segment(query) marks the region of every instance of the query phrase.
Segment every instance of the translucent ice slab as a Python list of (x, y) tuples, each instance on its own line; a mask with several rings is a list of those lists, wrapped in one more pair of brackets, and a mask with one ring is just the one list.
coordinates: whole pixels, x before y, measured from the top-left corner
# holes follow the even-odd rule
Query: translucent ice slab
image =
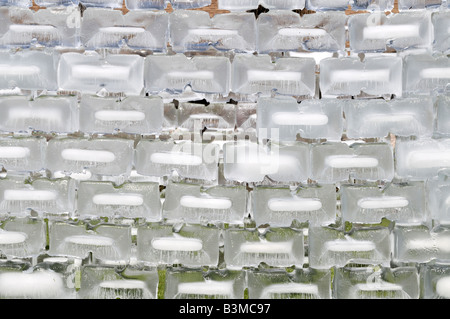
[(61, 90), (78, 91), (85, 93), (94, 94), (101, 90), (117, 93), (123, 93), (131, 95), (139, 95), (143, 88), (143, 80), (144, 58), (137, 55), (107, 55), (104, 59), (94, 51), (87, 54), (69, 52), (61, 55), (58, 70), (58, 85)]
[(141, 140), (136, 147), (136, 156), (135, 163), (136, 169), (139, 174), (161, 177), (171, 175), (175, 172), (180, 176), (184, 178), (191, 178), (212, 181), (217, 180), (218, 176), (219, 146), (215, 144), (205, 144), (186, 141), (175, 142), (171, 141), (157, 141)]
[(164, 112), (164, 106), (162, 100), (157, 97), (144, 97), (132, 96), (120, 99), (104, 97), (100, 97), (92, 95), (82, 95), (80, 105), (80, 131), (88, 133), (113, 133), (118, 131), (122, 132), (138, 134), (145, 134), (160, 133), (162, 129)]
[(17, 88), (27, 90), (57, 90), (56, 66), (59, 55), (55, 52), (27, 51), (19, 51), (12, 53), (9, 51), (0, 51), (0, 89), (10, 89)]
[(432, 21), (434, 29), (434, 35), (433, 50), (441, 52), (448, 52), (450, 49), (450, 12), (434, 12), (432, 15)]
[(47, 151), (47, 168), (55, 174), (60, 172), (67, 175), (81, 173), (87, 170), (92, 174), (97, 175), (115, 176), (120, 175), (129, 175), (132, 165), (133, 147), (134, 145), (133, 140), (117, 139), (86, 139), (62, 138), (60, 139), (51, 139), (48, 144)]
[(449, 180), (450, 170), (443, 170), (434, 178), (427, 180), (427, 209), (430, 214), (432, 219), (436, 222), (442, 224), (450, 224), (450, 184)]
[(407, 94), (430, 94), (430, 92), (440, 92), (448, 89), (450, 81), (450, 59), (445, 55), (440, 55), (434, 56), (423, 54), (417, 55), (409, 55), (404, 58), (404, 92)]
[(326, 143), (313, 145), (311, 149), (311, 178), (321, 183), (336, 183), (346, 181), (350, 178), (375, 181), (380, 180), (391, 181), (394, 176), (394, 166), (393, 151), (390, 145), (382, 143), (358, 144), (354, 144), (350, 146), (344, 143)]
[(42, 178), (34, 180), (32, 183), (27, 183), (22, 179), (18, 179), (9, 178), (0, 181), (0, 212), (9, 214), (13, 216), (27, 217), (38, 213), (40, 217), (65, 216), (72, 216), (74, 209), (75, 189), (69, 179), (46, 179)]
[(80, 2), (79, 0), (34, 0), (34, 1), (38, 6), (49, 7), (68, 6), (78, 6)]
[(79, 21), (81, 14), (78, 7), (50, 8), (46, 10), (41, 10), (35, 11), (27, 8), (9, 7), (0, 7), (0, 18), (2, 21), (0, 28), (0, 46), (7, 47), (26, 47), (38, 45), (49, 47), (79, 47), (79, 31), (76, 24), (68, 23), (73, 19)]
[(417, 179), (421, 180), (437, 176), (439, 170), (446, 168), (450, 168), (450, 139), (445, 138), (443, 139), (431, 139), (407, 140), (397, 139), (396, 146), (396, 174), (401, 177), (408, 178), (413, 180)]
[(297, 269), (293, 272), (289, 273), (282, 269), (249, 270), (247, 274), (248, 278), (248, 290), (250, 299), (331, 299), (331, 274), (330, 270), (320, 270), (308, 268)]
[(189, 223), (196, 223), (209, 222), (213, 223), (221, 222), (237, 224), (243, 224), (244, 219), (247, 215), (247, 204), (248, 192), (244, 186), (227, 187), (223, 186), (216, 186), (204, 189), (201, 185), (178, 183), (169, 183), (166, 188), (165, 199), (163, 207), (163, 217), (169, 220), (182, 221)]
[(326, 11), (330, 10), (339, 11), (344, 11), (348, 8), (350, 1), (348, 0), (336, 0), (332, 1), (324, 0), (306, 0), (306, 7), (308, 10), (319, 11)]
[(164, 9), (169, 1), (165, 0), (125, 0), (125, 4), (128, 10), (137, 10), (156, 9)]
[(320, 88), (323, 96), (354, 96), (363, 93), (376, 96), (389, 95), (394, 94), (398, 97), (402, 97), (402, 61), (401, 57), (393, 56), (374, 56), (368, 57), (363, 61), (356, 57), (328, 58), (321, 60), (320, 65)]
[(431, 263), (422, 267), (423, 281), (423, 299), (450, 299), (450, 269), (449, 264), (444, 262), (445, 263)]
[(399, 10), (423, 9), (429, 8), (436, 7), (440, 6), (442, 4), (442, 0), (399, 0), (398, 3)]
[(109, 182), (100, 182), (82, 181), (77, 190), (77, 214), (83, 218), (91, 216), (98, 217), (112, 217), (117, 216), (129, 218), (140, 218), (148, 220), (157, 221), (161, 220), (161, 206), (159, 188), (159, 184), (155, 183), (136, 182), (130, 183), (125, 183), (119, 186), (115, 186)]
[(390, 232), (388, 228), (364, 228), (352, 231), (348, 233), (340, 230), (326, 227), (310, 227), (308, 232), (309, 236), (309, 261), (310, 267), (320, 269), (329, 268), (334, 266), (339, 267), (343, 267), (350, 263), (366, 264), (373, 265), (380, 264), (388, 266), (390, 262), (391, 246)]
[(210, 5), (211, 4), (211, 0), (170, 0), (170, 2), (173, 8), (178, 9), (185, 9), (198, 8)]
[(32, 1), (30, 0), (1, 0), (0, 3), (1, 6), (13, 6), (24, 7), (28, 7), (32, 6)]
[(188, 267), (193, 267), (208, 266), (217, 267), (219, 259), (219, 229), (212, 227), (185, 224), (176, 232), (172, 229), (171, 225), (150, 224), (152, 223), (138, 227), (137, 240), (137, 256), (138, 260), (148, 262), (151, 264), (181, 264)]
[(351, 8), (354, 10), (358, 10), (377, 11), (384, 11), (388, 10), (391, 11), (394, 7), (394, 0), (352, 0), (354, 1), (350, 1)]
[(259, 5), (271, 10), (278, 9), (286, 10), (301, 9), (305, 8), (305, 0), (219, 0), (219, 9), (234, 11), (245, 11), (255, 9), (257, 9)]
[(80, 0), (81, 3), (86, 7), (95, 7), (114, 8), (122, 8), (123, 4), (123, 0)]
[(299, 105), (294, 98), (288, 97), (278, 97), (274, 98), (261, 98), (258, 100), (257, 117), (257, 128), (262, 134), (264, 138), (273, 138), (271, 135), (274, 129), (278, 130), (277, 134), (280, 141), (295, 141), (299, 134), (301, 138), (314, 139), (341, 140), (343, 131), (342, 102), (334, 99), (308, 100), (304, 100)]
[(289, 188), (275, 187), (267, 187), (261, 186), (255, 187), (252, 193), (252, 216), (257, 225), (269, 224), (274, 227), (289, 227), (294, 220), (302, 223), (307, 222), (314, 225), (325, 225), (333, 223), (336, 217), (336, 189), (334, 185), (329, 184), (312, 187), (300, 187), (296, 190), (292, 192)]
[(346, 133), (349, 138), (382, 138), (387, 136), (391, 133), (400, 136), (430, 137), (433, 133), (434, 109), (433, 102), (430, 97), (418, 97), (414, 98), (395, 99), (390, 101), (386, 101), (381, 99), (355, 100), (348, 100), (344, 102), (344, 108), (346, 120)]
[(115, 10), (96, 8), (87, 8), (83, 13), (83, 18), (81, 26), (81, 40), (83, 45), (88, 49), (106, 48), (127, 46), (136, 49), (144, 49), (165, 52), (168, 40), (169, 21), (169, 15), (164, 11), (157, 12), (147, 11), (131, 11), (124, 15), (121, 11)]
[(131, 248), (132, 244), (131, 237), (131, 227), (123, 225), (101, 224), (92, 229), (88, 229), (83, 223), (72, 223), (59, 221), (55, 221), (49, 225), (49, 254), (56, 256), (63, 256), (85, 258), (92, 254), (93, 259), (105, 262), (124, 263), (129, 262), (131, 255)]
[(347, 267), (337, 269), (334, 280), (335, 288), (333, 297), (337, 299), (418, 299), (420, 292), (419, 275), (416, 267), (400, 267), (394, 268), (382, 267), (380, 270), (375, 267)]
[(310, 14), (306, 14), (301, 17), (298, 13), (287, 11), (269, 11), (271, 12), (261, 14), (257, 19), (258, 31), (258, 53), (268, 53), (276, 51), (297, 51), (300, 49), (310, 51), (343, 51), (345, 48), (345, 29), (347, 18), (344, 12), (329, 12)]
[(401, 51), (409, 49), (431, 49), (432, 41), (432, 33), (431, 12), (425, 11), (418, 12), (406, 12), (390, 15), (386, 15), (382, 13), (377, 13), (355, 14), (350, 17), (348, 23), (350, 48), (355, 52), (381, 52), (391, 48), (397, 51)]
[(35, 138), (7, 138), (5, 137), (0, 139), (0, 165), (4, 167), (7, 171), (28, 172), (39, 171), (45, 167), (45, 163), (46, 139), (37, 137)]
[(424, 223), (428, 221), (428, 215), (426, 212), (426, 197), (425, 186), (423, 182), (412, 182), (407, 184), (389, 184), (383, 190), (376, 186), (343, 185), (341, 188), (341, 204), (342, 220), (354, 223), (361, 223), (376, 224), (381, 222), (383, 218), (405, 224)]
[(227, 269), (203, 271), (199, 270), (179, 268), (181, 269), (169, 269), (166, 274), (165, 299), (243, 299), (244, 295), (246, 276), (244, 271)]
[(34, 99), (24, 96), (9, 96), (5, 97), (0, 97), (0, 130), (6, 132), (35, 131), (52, 132), (65, 133), (74, 132), (78, 130), (78, 107), (76, 97), (72, 96), (63, 97), (43, 96)]
[(266, 175), (272, 180), (280, 182), (306, 182), (309, 177), (310, 161), (309, 156), (310, 154), (308, 145), (303, 143), (296, 143), (292, 145), (282, 146), (273, 143), (270, 147), (252, 142), (242, 141), (230, 142), (224, 144), (224, 175), (225, 179), (232, 181), (256, 183), (262, 182)]
[(238, 13), (220, 14), (210, 18), (209, 13), (205, 11), (177, 10), (170, 14), (170, 37), (172, 48), (175, 52), (194, 51), (203, 51), (213, 47), (219, 50), (233, 50), (239, 52), (254, 52), (256, 49), (256, 20), (253, 13)]
[(271, 57), (267, 55), (256, 56), (243, 54), (241, 55), (236, 55), (232, 64), (233, 71), (232, 76), (232, 91), (236, 93), (252, 95), (270, 96), (274, 90), (278, 94), (286, 95), (303, 96), (315, 96), (315, 61), (311, 58), (281, 58), (272, 64)]
[(166, 90), (170, 92), (183, 92), (188, 85), (194, 92), (211, 93), (221, 94), (227, 96), (230, 90), (230, 79), (231, 65), (228, 57), (212, 56), (197, 56), (189, 58), (182, 54), (178, 54), (170, 56), (147, 56), (145, 63), (145, 88), (150, 92), (156, 94)]
[(427, 227), (422, 225), (416, 226), (406, 226), (396, 225), (396, 226), (393, 232), (394, 236), (393, 259), (396, 262), (411, 262), (426, 263), (432, 260), (450, 262), (450, 229), (447, 227), (439, 226), (438, 228), (430, 229)]
[(258, 230), (236, 229), (227, 229), (224, 233), (224, 257), (227, 268), (234, 269), (239, 269), (243, 267), (257, 267), (261, 263), (265, 263), (270, 266), (277, 267), (288, 267), (294, 265), (302, 267), (304, 260), (304, 243), (303, 232), (288, 228), (271, 228), (264, 233), (260, 233)]

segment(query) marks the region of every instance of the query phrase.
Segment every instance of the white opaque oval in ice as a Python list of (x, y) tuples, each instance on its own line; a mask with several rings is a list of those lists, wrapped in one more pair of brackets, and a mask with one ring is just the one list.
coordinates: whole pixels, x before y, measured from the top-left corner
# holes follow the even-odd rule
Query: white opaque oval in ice
[(151, 244), (153, 248), (158, 250), (175, 251), (199, 251), (203, 249), (203, 244), (200, 239), (192, 238), (165, 237), (160, 238), (156, 238), (152, 240)]
[(446, 276), (448, 277), (443, 277), (438, 279), (436, 283), (436, 292), (439, 297), (448, 298), (450, 298), (450, 277)]
[(61, 155), (64, 160), (77, 161), (99, 162), (104, 163), (109, 163), (115, 161), (115, 156), (113, 152), (107, 151), (98, 150), (76, 149), (72, 148), (70, 149), (64, 149), (61, 153)]
[(263, 242), (248, 242), (241, 244), (240, 248), (240, 252), (245, 253), (256, 254), (260, 253), (273, 254), (289, 254), (292, 252), (293, 244), (292, 242), (270, 242), (267, 241)]
[(26, 147), (5, 146), (1, 146), (3, 147), (0, 147), (0, 158), (7, 158), (11, 159), (16, 158), (25, 158), (29, 156), (30, 154), (30, 149)]
[(202, 158), (198, 156), (185, 153), (173, 152), (166, 153), (153, 153), (150, 157), (150, 161), (156, 164), (179, 165), (197, 166), (202, 164)]
[(27, 234), (21, 232), (7, 231), (4, 231), (0, 232), (0, 245), (11, 245), (23, 243), (27, 240), (28, 237)]
[(8, 272), (0, 274), (0, 296), (4, 298), (35, 298), (39, 299), (54, 298), (62, 298), (62, 295), (64, 287), (63, 281), (60, 275), (47, 271), (40, 271), (34, 273), (12, 272)]
[(9, 189), (5, 190), (3, 196), (4, 200), (13, 201), (47, 201), (56, 200), (58, 195), (56, 192), (47, 190), (17, 189)]
[(128, 193), (130, 194), (120, 193), (105, 193), (99, 194), (93, 196), (92, 200), (94, 204), (99, 205), (110, 205), (117, 206), (115, 205), (128, 206), (141, 206), (144, 202), (144, 197), (140, 194), (136, 194)]
[(322, 209), (322, 204), (319, 199), (309, 198), (273, 198), (268, 201), (268, 206), (270, 210), (275, 211), (287, 211), (291, 212), (298, 211), (314, 211)]
[(209, 295), (232, 296), (233, 292), (233, 282), (204, 281), (206, 282), (190, 282), (182, 283), (178, 284), (178, 294), (186, 294), (205, 295)]
[(76, 236), (72, 236), (65, 238), (65, 242), (68, 243), (79, 245), (85, 245), (102, 247), (106, 247), (113, 246), (114, 242), (115, 241), (111, 238), (102, 236), (91, 235), (74, 235)]
[(143, 112), (129, 110), (131, 111), (119, 110), (103, 110), (95, 112), (94, 116), (96, 120), (103, 121), (143, 121), (145, 118), (145, 113)]
[(350, 168), (370, 168), (377, 167), (379, 163), (378, 159), (370, 157), (361, 157), (349, 155), (350, 156), (342, 155), (338, 155), (334, 156), (328, 156), (326, 159), (326, 164), (331, 167), (336, 168), (343, 168), (341, 169)]
[(182, 196), (180, 200), (180, 205), (187, 208), (213, 209), (230, 209), (232, 205), (231, 200), (224, 198), (207, 198), (191, 196)]
[(360, 241), (348, 240), (350, 241), (344, 240), (336, 240), (334, 241), (330, 241), (325, 243), (325, 248), (327, 251), (340, 252), (344, 252), (363, 251), (361, 252), (373, 251), (376, 247), (374, 243), (370, 241)]
[(272, 115), (272, 119), (275, 124), (280, 125), (308, 125), (313, 126), (326, 125), (328, 122), (328, 116), (321, 114), (307, 114), (303, 113), (283, 112), (277, 112)]
[(450, 166), (450, 151), (413, 151), (408, 154), (406, 161), (407, 165), (411, 168), (421, 169), (425, 168), (446, 167)]
[(406, 198), (397, 196), (378, 196), (376, 197), (368, 197), (360, 199), (357, 204), (360, 208), (367, 209), (379, 209), (398, 208), (402, 208), (408, 206), (410, 202)]
[(99, 287), (106, 289), (146, 289), (145, 284), (143, 281), (137, 280), (106, 280), (108, 281), (104, 281), (99, 284)]

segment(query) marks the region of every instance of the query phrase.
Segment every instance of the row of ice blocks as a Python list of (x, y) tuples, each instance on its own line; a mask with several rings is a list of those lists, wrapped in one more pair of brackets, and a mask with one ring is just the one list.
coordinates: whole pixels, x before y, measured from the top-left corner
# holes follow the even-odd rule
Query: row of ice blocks
[[(336, 0), (332, 1), (326, 0), (218, 0), (218, 8), (221, 9), (235, 11), (243, 11), (257, 9), (259, 5), (269, 9), (283, 9), (288, 10), (305, 8), (318, 11), (339, 10), (343, 11), (348, 9), (349, 7), (354, 10), (370, 10), (374, 11), (387, 10), (392, 10), (394, 7), (394, 0)], [(174, 9), (185, 8), (198, 8), (211, 5), (211, 0), (125, 0), (125, 6), (131, 10), (160, 9), (164, 9), (169, 2)], [(40, 6), (50, 7), (55, 6), (72, 6), (80, 3), (85, 6), (92, 7), (123, 8), (123, 0), (35, 0), (35, 3)], [(447, 5), (445, 0), (398, 0), (398, 9), (403, 10), (433, 8)], [(32, 6), (32, 0), (1, 0), (0, 5), (10, 5), (26, 7)]]
[(420, 269), (408, 266), (393, 268), (376, 266), (335, 268), (326, 270), (310, 268), (302, 268), (289, 271), (282, 269), (268, 269), (264, 270), (252, 269), (244, 270), (216, 269), (204, 270), (197, 268), (171, 267), (164, 271), (164, 280), (155, 267), (129, 266), (125, 268), (97, 265), (80, 265), (73, 258), (47, 257), (41, 259), (37, 265), (33, 266), (28, 263), (19, 261), (8, 261), (0, 263), (0, 299), (154, 299), (163, 297), (167, 299), (257, 299), (417, 299), (449, 299), (450, 266), (446, 262), (420, 266)]
[[(450, 22), (450, 11), (411, 11), (388, 15), (381, 13), (365, 13), (348, 16), (343, 12), (323, 12), (302, 15), (291, 11), (272, 11), (260, 14), (256, 20), (254, 13), (238, 13), (218, 14), (211, 18), (206, 11), (178, 10), (170, 14), (164, 11), (132, 11), (124, 15), (121, 11), (95, 8), (89, 8), (83, 11), (82, 19), (79, 7), (62, 8), (33, 11), (28, 9), (0, 7), (0, 17), (4, 22), (0, 28), (0, 47), (24, 47), (35, 46), (81, 48), (92, 50), (102, 48), (118, 48), (122, 47), (151, 50), (158, 52), (168, 52), (168, 43), (174, 52), (203, 51), (212, 48), (223, 51), (270, 53), (280, 51), (306, 51), (345, 52), (348, 39), (351, 52), (383, 52), (389, 49), (394, 49), (398, 52), (419, 49), (430, 52), (448, 52), (450, 48), (449, 36)], [(348, 38), (345, 32), (348, 26)]]
[(87, 53), (70, 52), (59, 55), (53, 52), (27, 50), (14, 53), (4, 51), (0, 52), (0, 89), (9, 92), (17, 89), (80, 92), (89, 94), (102, 93), (123, 93), (127, 95), (139, 95), (144, 92), (155, 95), (164, 93), (177, 94), (190, 90), (197, 93), (217, 95), (226, 97), (232, 92), (239, 95), (250, 96), (269, 96), (274, 92), (281, 95), (308, 97), (318, 96), (319, 87), (322, 97), (358, 96), (362, 94), (375, 97), (396, 95), (396, 97), (445, 91), (448, 86), (450, 75), (450, 59), (445, 55), (432, 56), (428, 54), (408, 55), (403, 58), (392, 54), (385, 55), (367, 56), (362, 61), (357, 57), (326, 58), (320, 61), (320, 73), (318, 82), (316, 76), (316, 63), (313, 58), (303, 57), (285, 57), (272, 61), (269, 55), (258, 56), (243, 54), (236, 55), (231, 63), (229, 58), (222, 56), (197, 56), (190, 58), (183, 54), (167, 55), (150, 55), (144, 58), (138, 55), (112, 54), (103, 57), (94, 51)]

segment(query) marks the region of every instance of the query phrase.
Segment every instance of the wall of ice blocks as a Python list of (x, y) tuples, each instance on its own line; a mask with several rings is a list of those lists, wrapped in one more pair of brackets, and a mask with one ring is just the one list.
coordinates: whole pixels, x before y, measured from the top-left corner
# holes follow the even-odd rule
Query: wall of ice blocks
[(125, 298), (129, 299), (278, 298), (339, 299), (360, 298), (450, 298), (450, 13), (448, 0), (302, 0), (99, 0), (0, 1), (0, 298)]

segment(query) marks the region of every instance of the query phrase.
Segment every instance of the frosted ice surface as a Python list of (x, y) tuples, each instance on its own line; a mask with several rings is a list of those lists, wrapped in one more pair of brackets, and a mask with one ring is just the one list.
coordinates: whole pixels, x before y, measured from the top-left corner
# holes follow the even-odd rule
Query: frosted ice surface
[(306, 14), (301, 17), (298, 13), (287, 11), (268, 11), (270, 12), (260, 14), (257, 20), (258, 32), (258, 53), (267, 53), (279, 51), (296, 51), (300, 50), (313, 51), (344, 51), (345, 47), (345, 32), (347, 17), (344, 12), (320, 12), (313, 14)]
[(38, 6), (47, 7), (70, 6), (78, 6), (80, 2), (79, 0), (35, 0), (35, 2)]
[(1, 6), (12, 6), (25, 7), (29, 7), (32, 5), (32, 1), (30, 0), (1, 0), (0, 3)]
[(237, 52), (252, 52), (256, 50), (256, 20), (254, 14), (250, 13), (234, 13), (214, 15), (211, 19), (207, 12), (203, 11), (181, 10), (176, 10), (169, 16), (170, 26), (170, 37), (172, 48), (175, 52), (181, 52), (194, 50), (199, 51), (207, 50), (212, 47), (221, 50), (233, 50)]
[(440, 136), (446, 136), (446, 137), (450, 136), (450, 94), (442, 94), (437, 97), (436, 106), (436, 120), (435, 133)]
[(444, 12), (433, 12), (432, 17), (432, 21), (434, 29), (434, 38), (433, 49), (437, 51), (444, 52), (444, 53), (450, 51), (450, 12)]
[(178, 9), (185, 9), (198, 8), (207, 6), (211, 4), (211, 0), (170, 0), (170, 2), (173, 8)]
[(348, 7), (351, 1), (347, 0), (336, 0), (332, 1), (326, 0), (306, 0), (306, 7), (308, 10), (319, 11), (329, 11), (327, 10), (345, 11)]
[(20, 173), (39, 171), (45, 167), (46, 138), (40, 137), (28, 137), (20, 138), (4, 137), (0, 139), (0, 165), (8, 171)]
[(432, 219), (437, 222), (443, 224), (448, 224), (450, 221), (450, 184), (448, 179), (449, 175), (449, 170), (444, 170), (441, 172), (439, 172), (437, 176), (433, 178), (427, 180), (426, 184), (427, 186), (427, 207)]
[(360, 10), (377, 11), (381, 11), (392, 10), (394, 7), (394, 0), (352, 0), (354, 1), (350, 1), (351, 8), (354, 10)]
[(95, 7), (114, 8), (122, 8), (123, 4), (123, 0), (80, 0), (81, 3), (86, 7)]
[(399, 0), (398, 3), (399, 10), (421, 9), (436, 7), (440, 6), (442, 4), (442, 0)]
[(450, 298), (449, 283), (450, 279), (450, 274), (448, 264), (444, 262), (438, 262), (434, 263), (430, 263), (423, 267), (424, 278), (423, 287), (423, 299), (446, 299)]
[(305, 0), (219, 0), (219, 9), (223, 9), (233, 11), (245, 11), (255, 9), (257, 9), (259, 5), (271, 10), (278, 9), (282, 10), (303, 9), (305, 6)]
[(164, 9), (168, 1), (164, 0), (125, 0), (125, 4), (128, 9), (133, 10), (137, 10), (156, 9)]

